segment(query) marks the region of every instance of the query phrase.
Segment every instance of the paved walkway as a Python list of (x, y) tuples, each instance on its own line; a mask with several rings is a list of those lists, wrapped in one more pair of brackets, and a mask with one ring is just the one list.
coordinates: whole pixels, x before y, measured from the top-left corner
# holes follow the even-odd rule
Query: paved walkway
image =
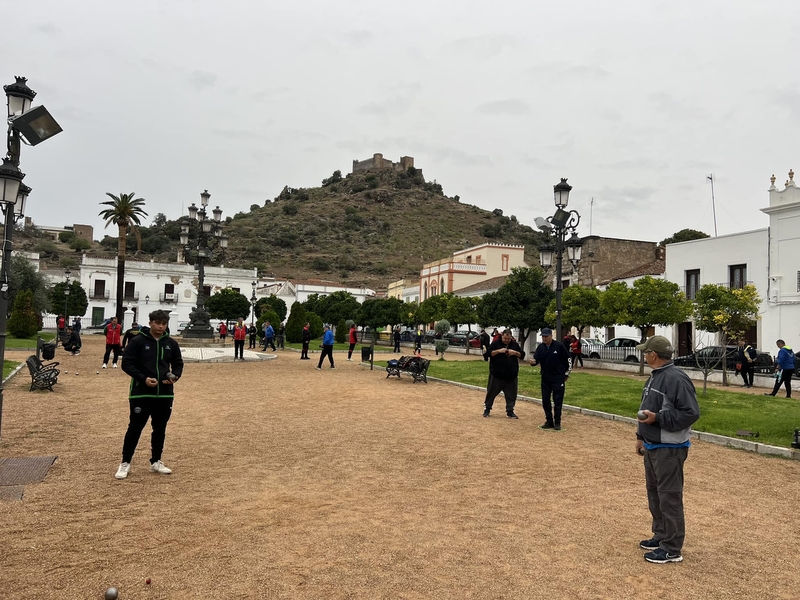
[[(234, 347), (222, 348), (209, 347), (211, 348), (181, 348), (181, 353), (185, 362), (234, 362)], [(245, 350), (243, 354), (245, 361), (254, 361), (271, 360), (278, 357), (273, 354), (269, 354)]]

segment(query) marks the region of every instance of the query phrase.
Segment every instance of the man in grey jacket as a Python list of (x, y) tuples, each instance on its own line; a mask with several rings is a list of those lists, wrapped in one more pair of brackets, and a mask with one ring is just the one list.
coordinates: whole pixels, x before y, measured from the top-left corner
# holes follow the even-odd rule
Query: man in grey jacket
[(683, 502), (683, 466), (688, 454), (691, 426), (700, 416), (694, 385), (686, 374), (675, 366), (671, 358), (674, 350), (670, 341), (662, 336), (654, 336), (635, 348), (644, 353), (645, 361), (653, 370), (643, 390), (637, 435), (636, 452), (644, 457), (647, 496), (652, 517), (652, 538), (641, 542), (640, 547), (648, 552), (643, 556), (648, 562), (660, 564), (683, 561), (682, 548), (685, 536), (685, 526)]

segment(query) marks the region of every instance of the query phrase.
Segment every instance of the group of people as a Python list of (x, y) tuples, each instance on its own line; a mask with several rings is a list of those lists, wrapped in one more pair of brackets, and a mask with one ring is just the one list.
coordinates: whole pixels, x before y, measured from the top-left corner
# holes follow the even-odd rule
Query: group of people
[[(779, 350), (775, 360), (775, 382), (772, 392), (765, 392), (764, 396), (776, 396), (781, 387), (785, 386), (786, 398), (791, 398), (791, 382), (796, 366), (796, 361), (793, 351), (783, 339), (777, 339), (776, 344)], [(739, 339), (736, 360), (736, 372), (742, 376), (743, 382), (742, 387), (752, 388), (754, 380), (754, 366), (757, 356), (757, 350), (745, 340)]]
[[(669, 340), (662, 336), (654, 336), (638, 346), (652, 372), (644, 387), (641, 400), (635, 450), (643, 458), (646, 489), (652, 520), (652, 537), (639, 543), (640, 548), (646, 551), (644, 558), (649, 562), (659, 564), (683, 561), (682, 548), (685, 536), (685, 522), (682, 496), (683, 486), (683, 466), (688, 454), (691, 426), (700, 416), (695, 389), (688, 375), (674, 365), (672, 358), (674, 350)], [(562, 431), (561, 419), (565, 388), (573, 363), (566, 345), (553, 339), (551, 328), (542, 328), (541, 333), (542, 343), (538, 345), (529, 361), (530, 366), (539, 366), (541, 370), (541, 395), (545, 421), (539, 428), (545, 430)], [(484, 404), (483, 417), (489, 417), (496, 397), (500, 392), (504, 392), (507, 418), (517, 419), (515, 408), (519, 367), (526, 355), (508, 328), (500, 336), (491, 341), (485, 354), (489, 361), (489, 376)], [(579, 337), (569, 343), (580, 342)]]

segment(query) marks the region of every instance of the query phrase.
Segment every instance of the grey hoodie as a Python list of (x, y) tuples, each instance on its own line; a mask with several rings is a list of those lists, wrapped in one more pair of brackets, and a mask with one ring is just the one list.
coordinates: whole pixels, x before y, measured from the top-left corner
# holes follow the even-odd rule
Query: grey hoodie
[(638, 423), (637, 439), (653, 444), (682, 444), (689, 440), (692, 424), (698, 420), (700, 413), (694, 386), (688, 376), (670, 361), (661, 367), (653, 370), (643, 390), (640, 410), (648, 410), (657, 414), (655, 423), (649, 425)]

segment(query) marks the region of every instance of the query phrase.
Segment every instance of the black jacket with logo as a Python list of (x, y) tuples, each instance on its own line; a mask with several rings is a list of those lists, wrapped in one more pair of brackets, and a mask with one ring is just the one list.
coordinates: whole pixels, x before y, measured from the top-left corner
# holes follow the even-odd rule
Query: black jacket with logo
[[(166, 379), (167, 373), (172, 372), (176, 377), (181, 378), (184, 365), (178, 343), (166, 332), (157, 340), (152, 337), (149, 327), (143, 327), (138, 335), (133, 336), (123, 351), (122, 362), (122, 370), (132, 378), (129, 395), (129, 399), (140, 398), (172, 398), (174, 394), (174, 386), (161, 383)], [(145, 382), (147, 378), (155, 378), (158, 382), (157, 387), (149, 387)]]
[(563, 383), (569, 375), (570, 366), (568, 353), (565, 346), (560, 342), (553, 340), (549, 346), (543, 343), (539, 344), (534, 352), (533, 357), (541, 368), (541, 375), (543, 380), (553, 383)]
[[(499, 379), (506, 380), (513, 380), (518, 377), (519, 369), (519, 362), (524, 358), (525, 353), (516, 341), (512, 339), (508, 345), (503, 344), (502, 337), (491, 343), (487, 352), (490, 362), (489, 366), (491, 375)], [(520, 353), (520, 357), (514, 356), (510, 356), (503, 352), (493, 356), (490, 354), (497, 349), (506, 348)]]

